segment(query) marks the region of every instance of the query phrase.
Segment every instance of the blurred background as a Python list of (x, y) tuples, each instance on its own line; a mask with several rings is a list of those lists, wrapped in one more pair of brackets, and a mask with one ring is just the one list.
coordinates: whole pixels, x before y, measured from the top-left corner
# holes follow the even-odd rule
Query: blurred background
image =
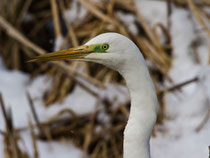
[(0, 158), (56, 158), (60, 157), (65, 158), (122, 158), (123, 131), (129, 114), (130, 98), (124, 79), (116, 72), (99, 64), (71, 61), (64, 61), (53, 63), (27, 63), (26, 61), (37, 55), (80, 45), (99, 34), (106, 32), (118, 32), (128, 37), (135, 42), (143, 54), (155, 85), (159, 101), (159, 111), (158, 118), (151, 141), (151, 153), (153, 158), (207, 158), (209, 154), (210, 136), (210, 17), (210, 0), (204, 0), (26, 0), (0, 0), (0, 129)]

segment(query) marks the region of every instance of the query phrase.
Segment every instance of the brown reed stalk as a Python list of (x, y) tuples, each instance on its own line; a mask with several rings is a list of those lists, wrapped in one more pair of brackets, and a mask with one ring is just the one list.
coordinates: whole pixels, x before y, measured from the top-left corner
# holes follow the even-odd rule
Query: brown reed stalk
[[(17, 40), (27, 47), (30, 48), (39, 54), (44, 54), (47, 52), (30, 41), (23, 35), (17, 30), (8, 23), (4, 18), (0, 16), (0, 24), (7, 32), (9, 36)], [(78, 75), (80, 77), (85, 79), (86, 81), (91, 82), (95, 85), (96, 85), (100, 87), (104, 87), (103, 84), (91, 77), (80, 73), (79, 72), (72, 69), (65, 64), (60, 62), (48, 62), (56, 66), (64, 72), (66, 72), (65, 74), (71, 78)], [(84, 84), (77, 79), (75, 78), (80, 85), (85, 86)], [(91, 91), (90, 89), (89, 91)]]
[(61, 36), (61, 30), (60, 26), (59, 13), (57, 6), (56, 0), (50, 0), (52, 14), (53, 16), (54, 30), (56, 37), (57, 37)]
[(199, 10), (196, 6), (192, 0), (186, 0), (192, 12), (197, 19), (200, 23), (201, 25), (208, 34), (209, 38), (210, 36), (210, 29), (208, 27), (200, 14)]
[(39, 158), (39, 154), (37, 145), (36, 140), (37, 142), (36, 137), (34, 130), (34, 126), (33, 126), (31, 121), (29, 118), (29, 127), (31, 135), (32, 140), (33, 152), (33, 158)]

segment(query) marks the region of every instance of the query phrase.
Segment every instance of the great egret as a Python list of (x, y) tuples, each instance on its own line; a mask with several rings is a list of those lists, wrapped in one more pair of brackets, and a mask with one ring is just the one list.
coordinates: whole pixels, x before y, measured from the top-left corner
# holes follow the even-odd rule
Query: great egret
[(50, 61), (70, 59), (74, 59), (78, 60), (89, 61), (99, 63), (111, 68), (119, 72), (123, 76), (126, 81), (130, 93), (131, 99), (131, 105), (129, 119), (124, 131), (124, 139), (123, 152), (124, 158), (150, 158), (150, 145), (149, 143), (153, 128), (156, 121), (157, 113), (157, 98), (154, 86), (149, 74), (149, 72), (146, 66), (145, 61), (140, 51), (137, 47), (131, 40), (124, 36), (120, 34), (116, 33), (106, 33), (99, 35), (89, 41), (84, 45), (77, 47), (46, 54), (44, 55), (38, 56), (28, 62)]

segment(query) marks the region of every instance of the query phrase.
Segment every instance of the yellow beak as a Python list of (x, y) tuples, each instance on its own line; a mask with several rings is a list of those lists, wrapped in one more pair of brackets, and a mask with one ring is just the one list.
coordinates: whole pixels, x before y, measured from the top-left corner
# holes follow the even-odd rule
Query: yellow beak
[(50, 61), (54, 61), (70, 59), (83, 59), (86, 55), (90, 54), (93, 50), (91, 46), (90, 44), (90, 46), (86, 45), (83, 45), (78, 47), (66, 49), (50, 53), (45, 54), (43, 55), (37, 56), (27, 62), (33, 62)]

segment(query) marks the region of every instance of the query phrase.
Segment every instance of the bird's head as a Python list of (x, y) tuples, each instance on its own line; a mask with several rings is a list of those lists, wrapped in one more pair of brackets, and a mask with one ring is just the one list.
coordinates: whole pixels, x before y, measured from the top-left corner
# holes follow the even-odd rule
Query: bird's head
[(138, 57), (139, 51), (135, 44), (130, 40), (126, 37), (120, 34), (116, 33), (105, 33), (97, 36), (92, 39), (85, 44), (81, 46), (58, 51), (34, 57), (33, 59), (29, 60), (29, 62), (53, 61), (64, 60), (75, 60), (90, 61), (102, 64), (116, 70), (120, 67), (120, 65), (124, 64), (127, 62), (132, 62), (133, 59), (134, 61), (137, 55)]

